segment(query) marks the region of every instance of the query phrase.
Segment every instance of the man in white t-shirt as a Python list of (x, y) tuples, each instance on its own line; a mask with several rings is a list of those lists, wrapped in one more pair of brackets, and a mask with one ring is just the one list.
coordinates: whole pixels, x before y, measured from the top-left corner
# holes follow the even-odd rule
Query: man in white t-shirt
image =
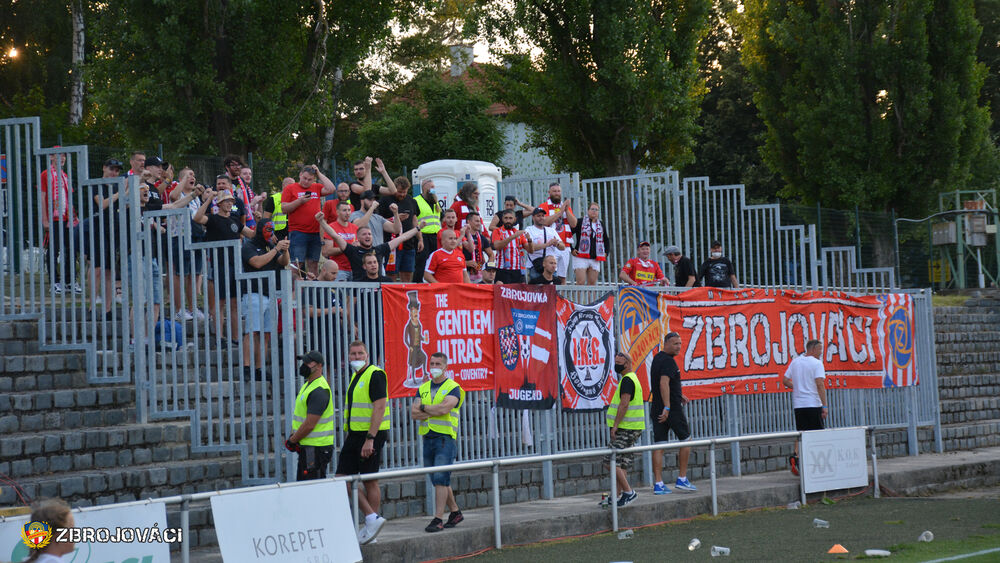
[(542, 274), (542, 266), (544, 257), (548, 255), (556, 255), (556, 252), (566, 248), (562, 239), (556, 230), (550, 226), (544, 226), (543, 221), (546, 215), (545, 210), (538, 206), (532, 213), (533, 224), (525, 229), (526, 238), (533, 244), (533, 251), (528, 253), (528, 258), (531, 263), (531, 268), (529, 272), (529, 279), (534, 279)]
[[(807, 341), (805, 353), (794, 358), (790, 363), (783, 377), (783, 384), (792, 390), (792, 403), (797, 431), (822, 430), (824, 426), (823, 422), (828, 413), (825, 384), (825, 371), (822, 359), (823, 346), (819, 340), (812, 339)], [(798, 457), (799, 445), (796, 441), (794, 455), (789, 458), (789, 467), (793, 474), (798, 475)]]

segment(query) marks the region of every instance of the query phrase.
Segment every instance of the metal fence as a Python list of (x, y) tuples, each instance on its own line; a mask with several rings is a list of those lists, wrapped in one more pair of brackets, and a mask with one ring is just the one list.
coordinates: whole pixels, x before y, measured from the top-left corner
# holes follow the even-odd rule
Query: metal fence
[[(237, 242), (207, 243), (192, 235), (191, 207), (144, 212), (135, 178), (88, 179), (88, 147), (41, 148), (38, 118), (0, 120), (0, 154), (6, 155), (6, 174), (2, 189), (3, 268), (0, 272), (0, 319), (39, 319), (42, 349), (85, 351), (88, 382), (136, 382), (138, 421), (181, 417), (191, 419), (193, 452), (240, 453), (245, 482), (273, 482), (291, 475), (293, 459), (281, 448), (297, 387), (294, 355), (314, 348), (324, 353), (336, 407), (341, 407), (348, 378), (347, 344), (356, 337), (368, 343), (374, 363), (385, 360), (380, 286), (360, 283), (298, 282), (293, 289), (290, 272), (245, 274)], [(705, 178), (684, 180), (672, 172), (580, 181), (578, 174), (505, 181), (502, 189), (528, 202), (544, 201), (550, 182), (561, 181), (566, 199), (600, 203), (612, 237), (611, 259), (598, 287), (560, 286), (559, 292), (577, 302), (591, 302), (618, 286), (614, 276), (640, 240), (650, 240), (658, 257), (668, 244), (680, 244), (697, 263), (712, 238), (722, 240), (743, 284), (878, 291), (893, 287), (892, 269), (860, 270), (843, 248), (819, 249), (814, 225), (784, 225), (779, 205), (747, 206), (740, 186), (711, 187)], [(607, 434), (602, 414), (496, 409), (492, 392), (471, 392), (461, 415), (460, 460), (476, 460), (604, 448)], [(831, 391), (830, 424), (909, 427), (910, 453), (917, 453), (916, 426), (934, 425), (939, 450), (940, 437), (930, 295), (919, 290), (914, 293), (920, 335), (916, 348), (922, 385), (911, 389)], [(693, 403), (689, 408), (693, 437), (707, 439), (792, 429), (789, 394), (718, 397)], [(391, 401), (393, 431), (384, 456), (387, 468), (407, 468), (421, 463), (417, 426), (407, 417), (408, 398)], [(64, 203), (66, 224), (43, 226), (39, 177), (50, 165), (69, 187)], [(264, 316), (263, 326), (247, 328), (254, 314)], [(738, 447), (734, 446), (734, 472), (739, 470)], [(839, 255), (848, 256), (843, 267), (833, 265)], [(546, 467), (547, 491), (551, 491), (551, 467)]]

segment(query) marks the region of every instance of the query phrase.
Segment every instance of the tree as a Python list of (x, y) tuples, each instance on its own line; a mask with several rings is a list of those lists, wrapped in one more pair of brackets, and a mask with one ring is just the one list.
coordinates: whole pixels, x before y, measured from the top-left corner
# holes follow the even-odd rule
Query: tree
[(780, 187), (779, 179), (763, 162), (760, 152), (765, 127), (753, 102), (753, 88), (746, 69), (740, 59), (743, 37), (735, 23), (740, 16), (736, 0), (715, 0), (710, 15), (710, 31), (701, 42), (698, 57), (699, 67), (709, 90), (701, 102), (701, 108), (697, 123), (699, 131), (695, 138), (694, 161), (683, 169), (684, 176), (709, 176), (713, 185), (744, 184), (749, 199), (756, 202), (769, 202), (774, 200)]
[(695, 60), (699, 41), (706, 29), (710, 0), (654, 0), (643, 4), (628, 0), (520, 0), (513, 3), (499, 0), (486, 2), (472, 15), (470, 31), (491, 38), (495, 52), (502, 56), (508, 68), (488, 75), (498, 99), (515, 108), (510, 116), (532, 127), (534, 144), (544, 149), (557, 167), (590, 175), (633, 174), (638, 166), (647, 169), (682, 165), (691, 160), (699, 103), (705, 89)]
[(981, 104), (990, 107), (992, 114), (992, 122), (991, 133), (996, 139), (1000, 139), (1000, 0), (975, 0), (975, 12), (977, 20), (982, 27), (982, 31), (977, 50), (977, 60), (986, 65), (987, 69), (986, 77), (981, 92)]
[(503, 137), (495, 119), (485, 113), (491, 102), (485, 95), (469, 91), (461, 81), (445, 81), (435, 74), (427, 73), (415, 79), (409, 88), (405, 89), (403, 96), (388, 102), (377, 117), (362, 124), (358, 132), (358, 143), (350, 155), (355, 160), (371, 155), (381, 157), (389, 166), (400, 169), (404, 166), (411, 169), (423, 163), (439, 159), (454, 159), (496, 161), (503, 155)]
[(973, 15), (972, 0), (920, 0), (829, 2), (814, 0), (748, 0), (742, 32), (746, 38), (742, 57), (756, 90), (754, 98), (767, 129), (763, 151), (764, 161), (788, 183), (782, 195), (828, 207), (894, 210), (909, 214), (923, 214), (937, 192), (968, 187), (972, 164), (987, 148), (988, 111), (977, 102), (986, 69), (976, 62), (975, 52), (980, 30)]

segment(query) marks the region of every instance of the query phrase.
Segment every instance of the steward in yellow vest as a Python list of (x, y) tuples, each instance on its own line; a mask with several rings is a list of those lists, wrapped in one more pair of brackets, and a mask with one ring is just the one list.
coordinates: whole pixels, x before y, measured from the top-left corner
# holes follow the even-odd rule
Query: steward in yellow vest
[(262, 205), (264, 218), (270, 218), (274, 226), (275, 234), (278, 238), (278, 240), (282, 240), (287, 237), (288, 233), (287, 215), (281, 211), (281, 203), (282, 191), (277, 192), (264, 200)]
[[(634, 446), (645, 427), (645, 417), (641, 385), (635, 373), (631, 371), (631, 360), (627, 355), (619, 353), (615, 358), (615, 370), (620, 376), (619, 384), (606, 415), (606, 420), (609, 427), (611, 440), (610, 447), (616, 449), (624, 449)], [(634, 452), (615, 455), (617, 488), (621, 493), (616, 502), (620, 508), (636, 500), (637, 494), (628, 483), (627, 472), (634, 465)], [(605, 465), (610, 466), (610, 455), (605, 458)]]
[[(428, 361), (428, 369), (431, 379), (419, 386), (417, 397), (410, 407), (411, 418), (419, 422), (419, 432), (423, 439), (423, 459), (425, 468), (453, 464), (456, 456), (457, 434), (459, 423), (459, 408), (464, 403), (465, 393), (459, 384), (446, 376), (447, 358), (445, 354), (438, 352), (431, 355)], [(464, 519), (455, 499), (450, 483), (450, 470), (431, 473), (431, 480), (435, 488), (435, 516), (425, 530), (430, 533), (453, 527)], [(442, 519), (446, 504), (451, 512), (446, 523)]]
[(435, 194), (435, 189), (433, 181), (428, 179), (421, 182), (421, 195), (414, 197), (417, 209), (417, 213), (415, 226), (420, 229), (421, 235), (418, 243), (412, 279), (416, 282), (422, 282), (424, 278), (424, 272), (428, 258), (438, 247), (437, 240), (437, 235), (441, 229), (441, 216), (442, 210)]
[[(387, 376), (384, 370), (370, 363), (367, 347), (362, 341), (352, 341), (349, 346), (348, 353), (351, 375), (345, 396), (344, 419), (345, 440), (339, 456), (336, 475), (345, 475), (377, 473), (380, 465), (382, 449), (387, 439), (390, 426), (390, 411), (387, 398)], [(365, 480), (358, 496), (359, 507), (365, 515), (365, 523), (359, 531), (359, 542), (365, 545), (374, 539), (385, 523), (385, 519), (379, 515), (381, 496), (378, 480)], [(350, 484), (347, 490), (350, 497)]]
[(329, 383), (323, 374), (324, 358), (320, 352), (313, 351), (298, 357), (304, 362), (299, 369), (299, 374), (306, 379), (296, 398), (292, 421), (292, 434), (286, 441), (286, 449), (298, 453), (298, 467), (296, 477), (297, 481), (325, 478), (327, 466), (331, 462), (335, 434), (332, 392)]

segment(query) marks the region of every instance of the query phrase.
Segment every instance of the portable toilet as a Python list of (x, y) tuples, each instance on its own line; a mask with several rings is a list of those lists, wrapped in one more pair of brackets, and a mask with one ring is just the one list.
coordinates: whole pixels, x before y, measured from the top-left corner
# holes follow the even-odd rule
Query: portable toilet
[(428, 179), (433, 180), (436, 194), (442, 209), (447, 209), (454, 201), (460, 187), (467, 182), (474, 182), (479, 190), (479, 212), (483, 218), (484, 224), (488, 224), (494, 215), (500, 208), (498, 198), (498, 185), (502, 178), (501, 169), (494, 164), (482, 161), (458, 160), (437, 160), (421, 165), (412, 172), (414, 195), (419, 195), (421, 182)]

